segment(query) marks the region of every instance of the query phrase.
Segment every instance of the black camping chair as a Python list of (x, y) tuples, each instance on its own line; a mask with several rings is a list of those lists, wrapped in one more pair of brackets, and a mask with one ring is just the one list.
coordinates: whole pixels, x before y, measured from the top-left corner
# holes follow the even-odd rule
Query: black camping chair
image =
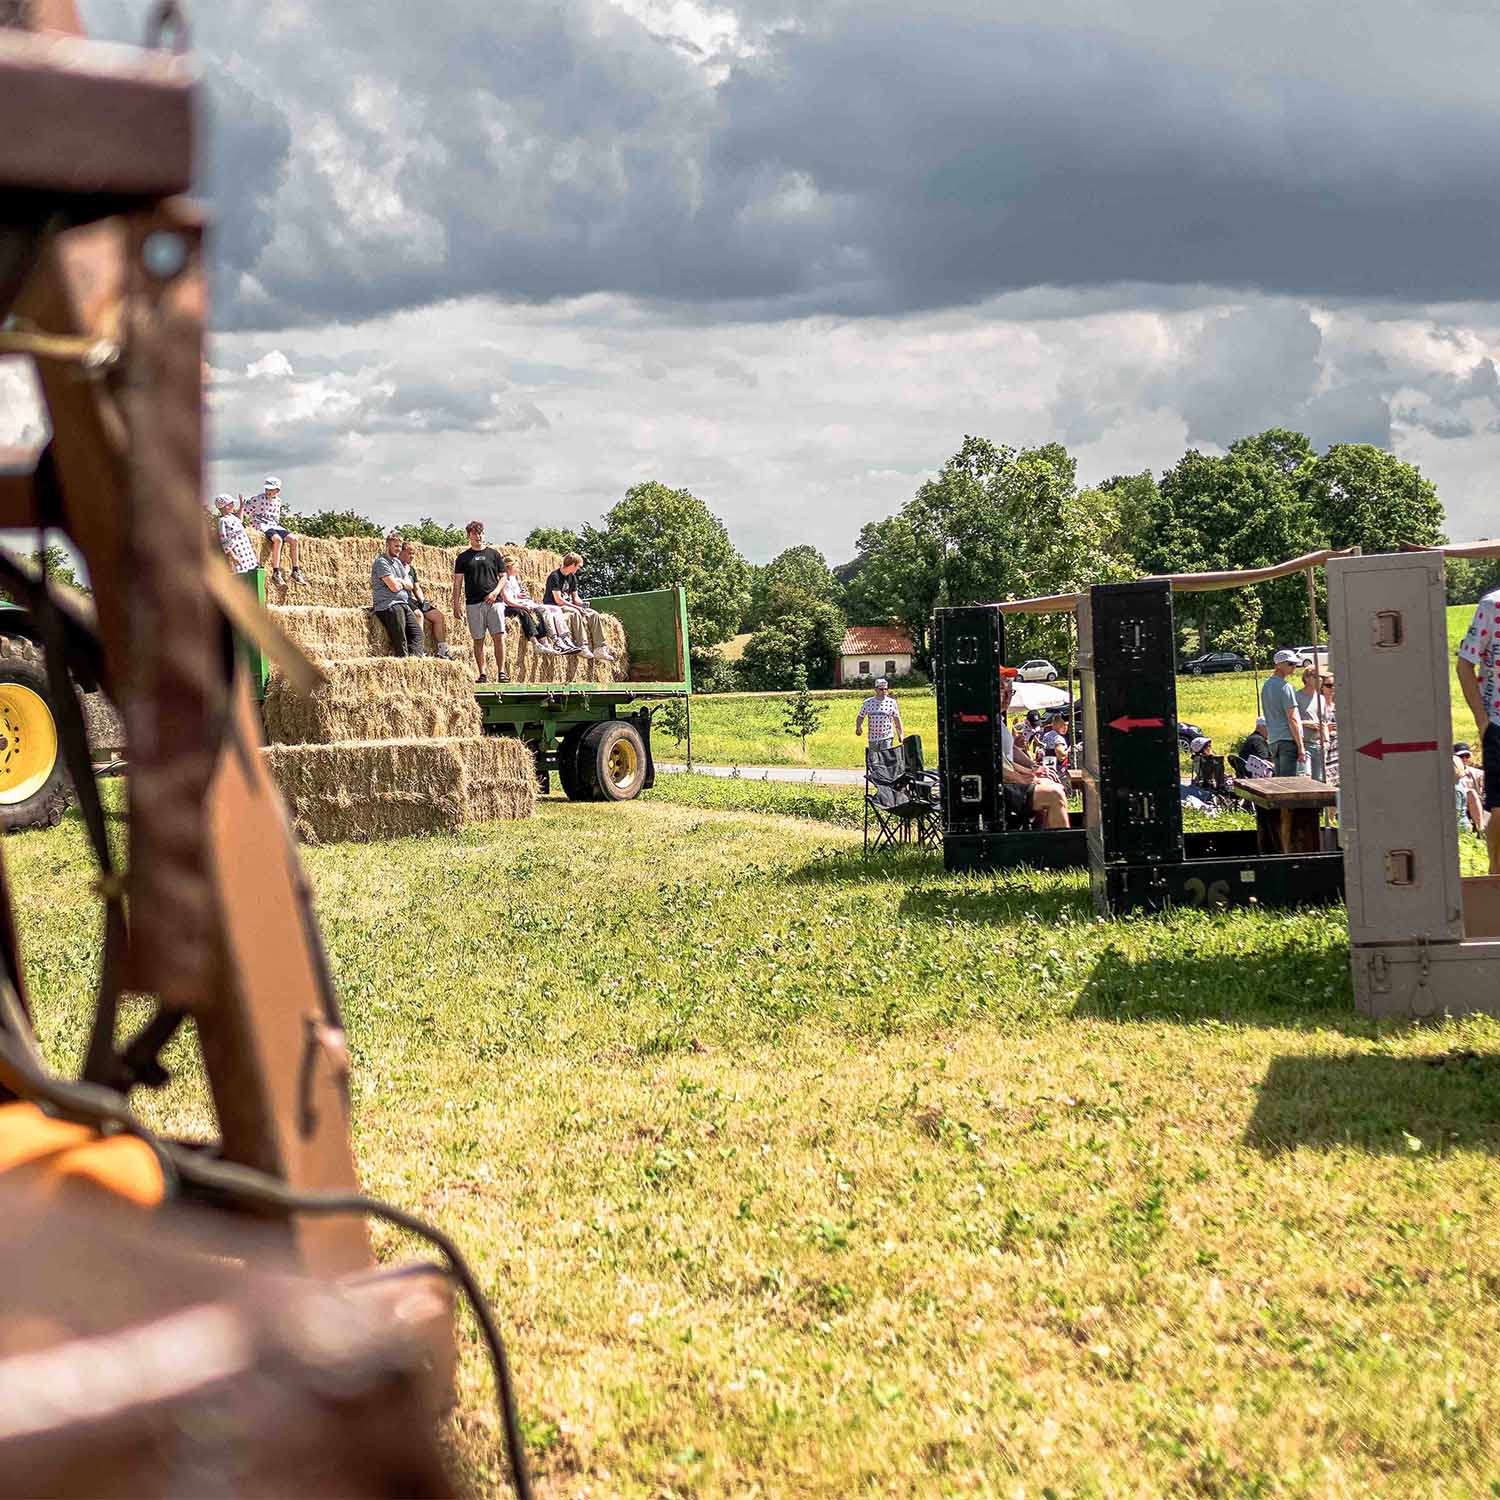
[(926, 771), (920, 737), (910, 734), (900, 746), (867, 749), (864, 808), (864, 851), (903, 844), (935, 849), (941, 845), (938, 780), (936, 773)]

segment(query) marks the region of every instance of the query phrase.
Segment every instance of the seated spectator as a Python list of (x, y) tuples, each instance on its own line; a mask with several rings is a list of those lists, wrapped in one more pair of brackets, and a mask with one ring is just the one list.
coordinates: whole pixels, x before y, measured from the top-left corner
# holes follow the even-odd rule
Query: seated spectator
[(285, 542), (291, 566), (291, 582), (302, 585), (306, 581), (299, 564), (299, 547), (297, 537), (281, 524), (281, 482), (276, 476), (266, 476), (263, 490), (242, 503), (245, 518), (271, 540), (271, 581), (278, 586), (286, 586), (288, 580), (281, 567), (282, 549)]
[(549, 574), (544, 591), (543, 605), (564, 611), (573, 641), (580, 646), (583, 655), (590, 658), (598, 656), (607, 661), (614, 660), (614, 653), (606, 644), (602, 617), (590, 607), (587, 600), (580, 595), (577, 575), (584, 559), (579, 553), (571, 552), (564, 556), (559, 567)]
[(1066, 774), (1070, 761), (1070, 749), (1067, 735), (1068, 723), (1066, 714), (1058, 710), (1047, 719), (1045, 728), (1040, 735), (1040, 754), (1044, 765), (1050, 760), (1055, 761), (1057, 769)]
[(1008, 813), (1014, 818), (1033, 822), (1049, 829), (1068, 828), (1067, 795), (1063, 786), (1043, 772), (1024, 748), (1017, 743), (1004, 715), (1011, 702), (1016, 669), (1002, 666), (1000, 688), (1002, 710), (1000, 724), (1002, 741), (1001, 762), (1002, 793)]
[(580, 649), (569, 640), (565, 645), (558, 644), (549, 638), (550, 626), (541, 603), (528, 597), (517, 573), (517, 562), (513, 556), (502, 557), (503, 574), (501, 579), (499, 599), (502, 613), (502, 622), (506, 613), (515, 614), (524, 636), (540, 654), (572, 654)]
[(1461, 826), (1467, 826), (1477, 833), (1484, 834), (1489, 816), (1483, 807), (1482, 780), (1479, 773), (1472, 765), (1472, 749), (1467, 742), (1458, 742), (1453, 747), (1453, 760), (1455, 780), (1455, 801)]
[(239, 514), (239, 502), (236, 497), (225, 493), (217, 496), (214, 502), (219, 543), (232, 570), (238, 574), (253, 571), (258, 565), (256, 555)]
[(451, 659), (451, 652), (446, 642), (446, 617), (426, 596), (419, 583), (414, 565), (415, 545), (409, 540), (404, 540), (399, 553), (399, 559), (405, 572), (407, 592), (410, 600), (410, 608), (432, 628), (435, 645), (435, 656), (441, 659)]
[(374, 611), (388, 634), (395, 657), (425, 657), (421, 619), (414, 609), (406, 584), (406, 570), (399, 557), (403, 537), (394, 529), (386, 534), (384, 551), (377, 556), (372, 566), (371, 579)]
[(474, 519), (465, 528), (469, 546), (455, 558), (452, 583), (454, 614), (464, 614), (471, 637), (479, 683), (486, 683), (484, 642), (487, 633), (491, 641), (496, 665), (496, 683), (509, 682), (505, 668), (506, 654), (503, 609), (498, 603), (503, 570), (500, 553), (484, 544), (484, 524)]
[(1269, 762), (1271, 758), (1269, 743), (1266, 732), (1267, 726), (1264, 718), (1258, 717), (1252, 730), (1242, 742), (1239, 752), (1246, 760), (1253, 756)]
[(1225, 770), (1224, 757), (1215, 753), (1211, 737), (1200, 735), (1192, 740), (1189, 747), (1192, 767), (1191, 783), (1194, 787), (1219, 797), (1227, 798), (1232, 795), (1232, 783)]

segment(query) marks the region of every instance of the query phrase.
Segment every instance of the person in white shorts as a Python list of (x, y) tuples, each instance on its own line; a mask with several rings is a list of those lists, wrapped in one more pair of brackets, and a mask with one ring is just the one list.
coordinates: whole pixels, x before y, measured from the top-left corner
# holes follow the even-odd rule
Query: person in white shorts
[(502, 607), (502, 620), (506, 612), (516, 615), (520, 624), (523, 635), (540, 654), (571, 654), (578, 649), (569, 642), (565, 646), (550, 639), (546, 612), (541, 603), (528, 597), (517, 573), (517, 564), (514, 557), (507, 556), (502, 559), (504, 572), (500, 582), (500, 603)]

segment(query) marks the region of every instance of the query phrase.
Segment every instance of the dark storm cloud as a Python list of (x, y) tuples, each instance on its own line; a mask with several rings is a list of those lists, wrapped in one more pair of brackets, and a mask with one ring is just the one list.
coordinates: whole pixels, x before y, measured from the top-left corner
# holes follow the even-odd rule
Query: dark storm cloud
[(531, 302), (608, 291), (765, 319), (823, 311), (875, 314), (958, 305), (1019, 288), (1204, 284), (1336, 299), (1483, 300), (1495, 296), (1500, 204), (1490, 186), (1500, 142), (1500, 108), (1474, 81), (1495, 49), (1496, 21), (1462, 11), (1426, 25), (1393, 0), (1362, 8), (1357, 27), (1273, 2), (1248, 19), (1184, 0), (1145, 0), (1125, 14), (1096, 0), (994, 14), (982, 6), (831, 5), (791, 28), (740, 5), (741, 49), (660, 34), (604, 0), (521, 0), (498, 11), (459, 0), (327, 4), (317, 8), (225, 0), (197, 18), (216, 115), (211, 180), (219, 206), (227, 322), (260, 327), (358, 317), (475, 293)]

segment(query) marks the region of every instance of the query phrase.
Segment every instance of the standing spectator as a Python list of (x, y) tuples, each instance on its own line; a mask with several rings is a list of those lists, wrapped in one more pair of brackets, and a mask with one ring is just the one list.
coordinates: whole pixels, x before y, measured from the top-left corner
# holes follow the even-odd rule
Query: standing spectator
[(1275, 651), (1272, 673), (1261, 687), (1261, 703), (1276, 776), (1296, 775), (1298, 762), (1305, 754), (1301, 720), (1298, 710), (1296, 692), (1289, 679), (1301, 662), (1298, 654), (1285, 648)]
[(406, 572), (399, 556), (402, 539), (400, 532), (393, 529), (386, 534), (384, 550), (374, 559), (371, 574), (373, 610), (388, 634), (395, 657), (424, 657), (421, 619), (412, 607), (411, 597), (406, 587)]
[(502, 612), (502, 621), (506, 612), (515, 614), (525, 638), (542, 654), (571, 654), (579, 649), (570, 642), (567, 647), (555, 644), (549, 637), (549, 624), (541, 603), (528, 597), (517, 574), (517, 564), (515, 558), (507, 556), (502, 559), (503, 574), (501, 579), (499, 596)]
[(239, 501), (228, 493), (218, 495), (213, 503), (217, 517), (217, 528), (220, 545), (231, 568), (237, 574), (253, 571), (258, 565), (256, 555), (239, 514)]
[(451, 653), (446, 641), (446, 619), (442, 612), (426, 597), (419, 583), (414, 565), (415, 545), (407, 538), (402, 543), (398, 557), (404, 571), (410, 609), (432, 628), (435, 645), (434, 655), (441, 659), (451, 659)]
[(1457, 674), (1464, 697), (1481, 738), (1483, 769), (1483, 811), (1487, 814), (1486, 831), (1490, 874), (1500, 874), (1500, 820), (1492, 816), (1500, 801), (1500, 589), (1482, 596), (1470, 625), (1458, 649)]
[(602, 618), (579, 593), (577, 574), (584, 560), (580, 554), (571, 552), (565, 554), (559, 567), (549, 574), (544, 591), (544, 604), (561, 609), (566, 614), (572, 638), (587, 658), (598, 656), (607, 661), (614, 660), (615, 654), (606, 643)]
[(1339, 783), (1338, 764), (1338, 741), (1335, 705), (1335, 683), (1331, 673), (1326, 671), (1321, 675), (1319, 716), (1323, 731), (1323, 759), (1324, 779), (1330, 785), (1337, 787)]
[(856, 736), (864, 734), (864, 724), (868, 721), (868, 750), (888, 748), (904, 739), (904, 729), (896, 700), (889, 693), (888, 679), (876, 678), (874, 695), (864, 700), (857, 714), (855, 730)]
[(271, 581), (278, 586), (286, 586), (288, 580), (281, 567), (282, 548), (285, 542), (291, 566), (291, 582), (302, 585), (306, 581), (299, 564), (299, 546), (297, 536), (281, 525), (281, 481), (276, 476), (266, 476), (263, 490), (243, 503), (244, 516), (271, 540)]
[(498, 602), (503, 569), (500, 554), (484, 544), (484, 524), (476, 519), (465, 527), (469, 547), (456, 556), (452, 583), (454, 614), (464, 614), (472, 641), (479, 683), (486, 683), (484, 642), (487, 633), (491, 641), (496, 665), (495, 682), (508, 683), (503, 609)]
[(1315, 668), (1309, 667), (1302, 672), (1303, 687), (1296, 692), (1297, 709), (1301, 722), (1308, 763), (1308, 774), (1319, 780), (1324, 780), (1324, 726), (1322, 720), (1322, 699), (1320, 675)]

